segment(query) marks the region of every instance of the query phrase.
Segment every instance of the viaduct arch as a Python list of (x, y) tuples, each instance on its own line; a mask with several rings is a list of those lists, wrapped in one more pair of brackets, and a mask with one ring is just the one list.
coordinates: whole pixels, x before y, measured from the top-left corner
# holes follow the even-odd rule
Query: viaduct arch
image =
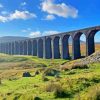
[[(94, 37), (97, 32), (100, 31), (100, 26), (94, 26), (96, 27), (91, 27), (78, 30), (67, 32), (57, 34), (46, 36), (35, 38), (28, 39), (24, 40), (16, 41), (4, 43), (0, 43), (0, 52), (3, 53), (9, 54), (12, 55), (29, 55), (38, 56), (39, 58), (54, 59), (69, 59), (70, 55), (69, 54), (69, 44), (68, 40), (70, 36), (72, 39), (72, 59), (77, 59), (81, 57), (80, 44), (80, 37), (83, 33), (85, 35), (86, 39), (86, 56), (88, 56), (95, 52), (95, 46)], [(61, 44), (61, 48), (60, 49), (59, 44)], [(62, 41), (59, 41), (60, 40)]]

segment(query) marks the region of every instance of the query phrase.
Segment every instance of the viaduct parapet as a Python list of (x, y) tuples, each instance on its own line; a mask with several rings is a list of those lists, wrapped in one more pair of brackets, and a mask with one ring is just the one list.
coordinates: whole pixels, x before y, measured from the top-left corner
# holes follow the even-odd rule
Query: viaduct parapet
[[(85, 35), (86, 39), (86, 56), (88, 56), (95, 52), (95, 46), (94, 37), (97, 32), (100, 31), (100, 26), (94, 26), (96, 27), (91, 27), (78, 30), (67, 32), (57, 34), (46, 36), (34, 38), (32, 38), (24, 40), (10, 42), (4, 43), (0, 43), (0, 52), (3, 53), (9, 54), (12, 55), (29, 55), (36, 56), (40, 58), (51, 59), (69, 59), (70, 56), (69, 51), (69, 44), (68, 40), (70, 36), (72, 39), (72, 59), (77, 59), (81, 57), (80, 42), (80, 37), (83, 33)], [(59, 44), (61, 45), (59, 48)]]

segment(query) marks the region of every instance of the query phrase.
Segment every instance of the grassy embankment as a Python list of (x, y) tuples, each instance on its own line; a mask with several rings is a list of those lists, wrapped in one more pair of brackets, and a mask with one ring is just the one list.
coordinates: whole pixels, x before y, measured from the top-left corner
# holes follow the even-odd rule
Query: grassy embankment
[[(100, 63), (89, 64), (88, 63), (87, 68), (78, 69), (80, 68), (75, 69), (65, 70), (62, 71), (60, 68), (60, 65), (69, 61), (59, 59), (51, 60), (53, 59), (49, 60), (40, 59), (36, 57), (28, 56), (12, 56), (1, 54), (0, 55), (0, 100), (44, 100), (66, 100), (68, 99), (69, 100), (69, 98), (77, 100), (99, 100), (100, 98)], [(32, 77), (22, 77), (24, 71), (25, 72), (27, 71), (31, 73)], [(35, 73), (38, 72), (38, 74)]]

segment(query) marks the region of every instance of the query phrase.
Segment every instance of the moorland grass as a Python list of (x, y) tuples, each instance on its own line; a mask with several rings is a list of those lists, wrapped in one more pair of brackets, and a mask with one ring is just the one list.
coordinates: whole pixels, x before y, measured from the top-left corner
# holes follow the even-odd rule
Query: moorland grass
[[(94, 99), (92, 100), (98, 100), (98, 99), (100, 96), (99, 92), (100, 80), (100, 63), (87, 64), (88, 68), (89, 69), (84, 68), (82, 69), (76, 68), (78, 69), (63, 70), (63, 72), (60, 68), (60, 65), (69, 61), (58, 59), (54, 59), (56, 60), (50, 59), (46, 59), (46, 60), (35, 57), (29, 56), (15, 56), (5, 55), (1, 54), (0, 57), (1, 60), (0, 61), (2, 61), (0, 65), (0, 76), (1, 80), (0, 89), (0, 100), (61, 100), (69, 100), (69, 98), (73, 100), (73, 99), (80, 100), (88, 100), (90, 99), (91, 100), (90, 95), (93, 93), (90, 91), (94, 91), (95, 93), (92, 98)], [(43, 74), (45, 73), (45, 72), (48, 68), (53, 69), (59, 70), (59, 77), (57, 77), (54, 75)], [(29, 73), (33, 76), (31, 77), (22, 77), (24, 72), (31, 72)], [(36, 71), (40, 72), (39, 73), (35, 75)], [(52, 70), (49, 70), (49, 73), (52, 73)], [(20, 64), (20, 68), (19, 66)]]

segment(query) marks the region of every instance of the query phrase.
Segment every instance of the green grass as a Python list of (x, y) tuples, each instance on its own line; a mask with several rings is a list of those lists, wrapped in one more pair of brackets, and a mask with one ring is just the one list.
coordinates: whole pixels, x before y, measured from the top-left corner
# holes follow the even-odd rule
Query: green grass
[[(100, 88), (96, 88), (100, 86), (100, 63), (88, 64), (89, 68), (87, 69), (73, 69), (65, 71), (60, 70), (60, 65), (69, 61), (58, 59), (54, 59), (56, 60), (50, 59), (41, 59), (36, 57), (28, 56), (12, 56), (0, 54), (0, 78), (1, 82), (0, 87), (0, 100), (35, 100), (35, 98), (40, 98), (43, 100), (69, 100), (69, 98), (73, 100), (77, 100), (80, 99), (84, 100), (89, 100), (90, 96), (93, 93), (90, 91), (94, 91), (93, 100), (97, 100), (96, 98), (99, 96), (98, 91), (100, 91)], [(43, 81), (43, 76), (44, 71), (48, 68), (55, 68), (55, 69), (60, 71), (59, 73), (59, 77), (55, 76), (44, 76), (46, 79), (47, 77), (47, 81)], [(33, 77), (26, 77), (28, 78), (22, 77), (23, 72), (27, 72), (26, 71), (30, 72)], [(38, 70), (40, 73), (38, 75), (34, 76), (36, 70)], [(46, 65), (46, 67), (43, 66)]]

